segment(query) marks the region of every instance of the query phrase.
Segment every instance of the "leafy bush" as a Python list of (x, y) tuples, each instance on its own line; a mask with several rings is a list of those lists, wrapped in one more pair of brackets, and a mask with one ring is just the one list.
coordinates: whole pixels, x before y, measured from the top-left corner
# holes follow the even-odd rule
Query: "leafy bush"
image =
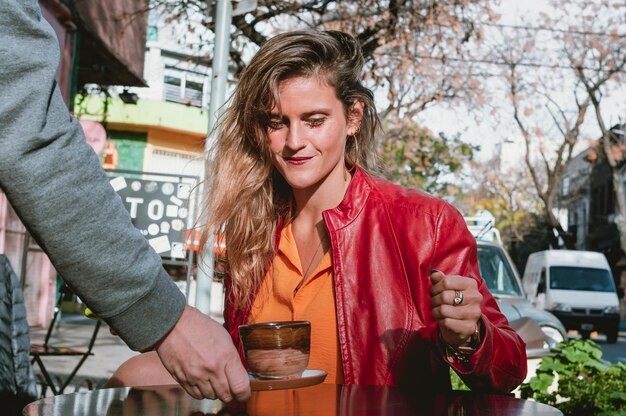
[[(601, 358), (602, 352), (598, 344), (590, 340), (575, 339), (560, 343), (553, 351), (556, 354), (552, 357), (543, 357), (535, 376), (521, 386), (521, 398), (528, 398), (557, 407), (566, 415), (578, 416), (597, 415), (610, 416), (626, 414), (626, 366), (622, 363), (612, 365)], [(549, 392), (548, 388), (552, 385), (556, 375), (558, 375), (558, 386), (555, 391)]]

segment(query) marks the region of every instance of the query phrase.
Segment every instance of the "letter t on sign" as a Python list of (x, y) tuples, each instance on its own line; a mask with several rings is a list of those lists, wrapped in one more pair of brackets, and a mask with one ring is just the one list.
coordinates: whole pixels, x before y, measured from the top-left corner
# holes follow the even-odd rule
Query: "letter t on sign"
[(140, 204), (144, 202), (144, 198), (128, 197), (126, 199), (126, 203), (130, 203), (130, 208), (129, 210), (131, 218), (134, 219), (137, 217), (137, 208), (138, 204)]

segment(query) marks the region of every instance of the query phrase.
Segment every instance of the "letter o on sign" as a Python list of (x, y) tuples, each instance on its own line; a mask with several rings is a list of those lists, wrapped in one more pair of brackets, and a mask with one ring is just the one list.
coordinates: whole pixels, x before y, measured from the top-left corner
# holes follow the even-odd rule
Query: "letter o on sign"
[(148, 213), (149, 218), (155, 221), (159, 220), (163, 218), (164, 212), (164, 203), (159, 200), (153, 200), (149, 202), (147, 210), (147, 215)]

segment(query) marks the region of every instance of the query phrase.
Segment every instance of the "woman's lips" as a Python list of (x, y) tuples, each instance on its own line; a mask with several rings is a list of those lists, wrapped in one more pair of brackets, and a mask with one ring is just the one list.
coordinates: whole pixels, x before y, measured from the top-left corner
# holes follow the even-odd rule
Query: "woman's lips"
[(286, 163), (290, 164), (291, 165), (301, 165), (312, 159), (314, 157), (286, 157), (285, 159)]

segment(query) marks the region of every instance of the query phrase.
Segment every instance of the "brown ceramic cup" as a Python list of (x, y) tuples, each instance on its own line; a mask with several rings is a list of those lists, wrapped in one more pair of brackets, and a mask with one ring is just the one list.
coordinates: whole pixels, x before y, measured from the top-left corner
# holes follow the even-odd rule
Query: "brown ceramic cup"
[(272, 322), (243, 325), (239, 326), (239, 334), (243, 347), (245, 359), (250, 373), (258, 378), (277, 379), (296, 377), (300, 376), (307, 367), (310, 353), (310, 321), (286, 321), (284, 322)]

